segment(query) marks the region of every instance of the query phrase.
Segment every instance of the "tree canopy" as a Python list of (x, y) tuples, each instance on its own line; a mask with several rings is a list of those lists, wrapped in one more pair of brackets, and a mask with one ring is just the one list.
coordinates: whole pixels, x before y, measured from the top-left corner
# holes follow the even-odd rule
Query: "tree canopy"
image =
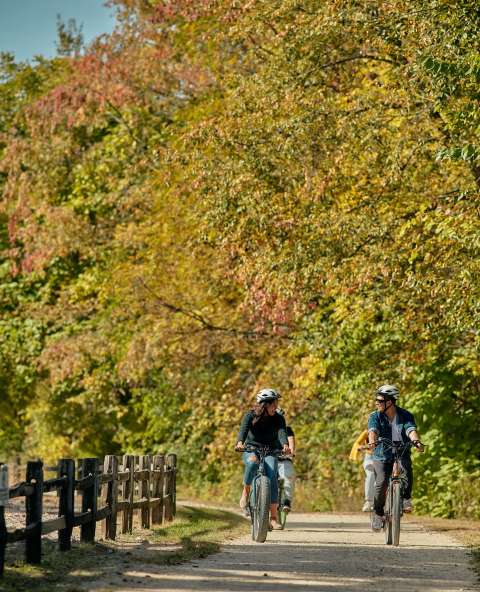
[(6, 53), (0, 61), (0, 276), (0, 390), (2, 455), (87, 455), (121, 451), (173, 449), (181, 455), (182, 470), (191, 483), (230, 495), (239, 480), (238, 460), (231, 452), (240, 415), (251, 405), (256, 387), (276, 386), (300, 443), (299, 469), (316, 508), (333, 508), (339, 487), (350, 497), (358, 483), (358, 469), (347, 462), (350, 445), (372, 410), (374, 388), (385, 382), (399, 384), (402, 405), (414, 412), (429, 453), (417, 459), (417, 495), (423, 510), (439, 515), (480, 515), (480, 441), (475, 437), (480, 409), (479, 315), (480, 61), (478, 33), (480, 12), (474, 0), (381, 1), (273, 0), (242, 3), (230, 0), (116, 0), (117, 29), (82, 50), (61, 50), (55, 59), (18, 64)]

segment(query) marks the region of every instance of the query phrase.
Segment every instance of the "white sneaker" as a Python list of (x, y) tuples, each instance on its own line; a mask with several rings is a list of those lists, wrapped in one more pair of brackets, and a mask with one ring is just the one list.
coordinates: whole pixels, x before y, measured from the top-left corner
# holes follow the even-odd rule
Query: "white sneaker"
[(370, 512), (373, 508), (373, 502), (372, 502), (369, 500), (365, 500), (364, 504), (362, 508), (362, 512)]
[(413, 503), (411, 498), (407, 499), (403, 499), (403, 510), (405, 513), (409, 513), (413, 511)]
[(373, 531), (380, 531), (383, 527), (383, 517), (378, 515), (379, 514), (374, 513), (372, 517), (372, 521), (371, 525)]

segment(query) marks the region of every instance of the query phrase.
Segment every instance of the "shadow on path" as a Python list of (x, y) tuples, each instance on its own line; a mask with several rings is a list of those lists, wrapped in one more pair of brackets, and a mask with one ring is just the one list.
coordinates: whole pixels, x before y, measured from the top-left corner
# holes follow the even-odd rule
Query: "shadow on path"
[[(426, 532), (422, 527), (410, 522), (402, 524), (401, 547), (384, 546), (382, 534), (372, 533), (368, 527), (368, 518), (360, 515), (290, 515), (286, 531), (271, 532), (265, 544), (253, 543), (248, 536), (224, 546), (221, 551), (203, 559), (201, 549), (202, 541), (195, 537), (203, 535), (199, 523), (196, 534), (182, 538), (181, 546), (197, 550), (196, 558), (178, 565), (167, 565), (160, 560), (166, 548), (143, 542), (140, 548), (123, 554), (117, 553), (114, 563), (108, 556), (108, 549), (100, 549), (95, 572), (86, 574), (80, 569), (70, 571), (68, 578), (68, 588), (57, 588), (52, 585), (51, 590), (103, 592), (189, 592), (193, 591), (218, 592), (329, 592), (337, 590), (343, 592), (369, 592), (373, 590), (395, 592), (455, 592), (477, 590), (475, 573), (471, 570), (469, 553), (443, 534)], [(17, 590), (36, 590), (33, 577), (26, 586)]]

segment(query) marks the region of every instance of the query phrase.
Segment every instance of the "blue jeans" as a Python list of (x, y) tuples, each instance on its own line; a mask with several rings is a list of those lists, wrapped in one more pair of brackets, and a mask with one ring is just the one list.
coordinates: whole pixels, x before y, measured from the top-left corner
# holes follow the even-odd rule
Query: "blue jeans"
[[(278, 461), (276, 456), (266, 456), (264, 461), (265, 473), (270, 480), (271, 486), (271, 503), (278, 503), (278, 484), (277, 469)], [(245, 465), (244, 476), (244, 485), (251, 485), (256, 474), (259, 462), (258, 456), (253, 452), (243, 452), (243, 461)]]

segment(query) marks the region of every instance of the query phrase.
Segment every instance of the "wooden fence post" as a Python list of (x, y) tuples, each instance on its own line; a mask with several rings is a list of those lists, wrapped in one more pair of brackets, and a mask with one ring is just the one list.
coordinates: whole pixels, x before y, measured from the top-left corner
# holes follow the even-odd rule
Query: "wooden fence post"
[(166, 462), (165, 462), (167, 469), (168, 481), (168, 491), (165, 492), (168, 496), (168, 519), (167, 516), (167, 510), (165, 514), (165, 519), (171, 521), (176, 514), (176, 474), (177, 458), (176, 454), (171, 453), (166, 456)]
[(4, 509), (3, 504), (0, 508), (0, 576), (2, 576), (4, 572), (4, 567), (5, 555), (7, 540), (7, 531), (6, 527)]
[(148, 470), (147, 478), (142, 476), (140, 483), (140, 490), (139, 492), (141, 499), (145, 500), (141, 507), (141, 527), (146, 529), (150, 528), (150, 473), (151, 469), (150, 464), (150, 458), (147, 454), (140, 457), (140, 471)]
[(171, 473), (168, 467), (165, 459), (164, 476), (164, 521), (171, 521), (172, 517), (171, 506), (170, 489)]
[(74, 506), (75, 484), (75, 461), (72, 459), (60, 459), (58, 466), (58, 477), (66, 477), (66, 482), (59, 492), (59, 511), (57, 515), (65, 517), (66, 528), (58, 531), (58, 543), (60, 551), (67, 551), (71, 549), (71, 539), (74, 522)]
[(43, 465), (42, 461), (30, 461), (27, 463), (26, 482), (32, 485), (34, 490), (32, 495), (26, 497), (26, 523), (27, 533), (25, 550), (26, 562), (32, 564), (39, 564), (41, 560), (42, 541), (41, 537), (42, 533), (42, 515), (43, 493)]
[(106, 455), (104, 462), (104, 473), (112, 474), (112, 481), (107, 483), (107, 489), (106, 504), (111, 510), (111, 514), (105, 519), (105, 538), (108, 539), (115, 540), (116, 536), (117, 518), (118, 483), (118, 460), (116, 456), (112, 455)]
[(172, 473), (171, 469), (169, 465), (169, 459), (168, 454), (165, 459), (164, 485), (164, 521), (170, 521), (173, 519), (172, 498), (171, 492), (172, 484)]
[(152, 476), (153, 483), (152, 484), (152, 497), (161, 499), (152, 509), (152, 524), (162, 524), (163, 520), (163, 499), (164, 477), (164, 455), (155, 455), (153, 458), (153, 470), (158, 472), (154, 472)]
[(123, 471), (129, 470), (130, 474), (128, 480), (124, 482), (123, 489), (123, 501), (129, 504), (123, 511), (122, 524), (122, 533), (132, 533), (133, 527), (133, 506), (132, 508), (134, 492), (134, 457), (131, 455), (124, 455), (123, 460)]
[(95, 539), (97, 505), (98, 483), (98, 468), (99, 462), (98, 458), (86, 458), (81, 460), (82, 476), (83, 478), (91, 475), (93, 476), (93, 483), (83, 490), (82, 501), (82, 512), (91, 511), (91, 520), (85, 524), (81, 525), (80, 539), (82, 543), (93, 543)]

